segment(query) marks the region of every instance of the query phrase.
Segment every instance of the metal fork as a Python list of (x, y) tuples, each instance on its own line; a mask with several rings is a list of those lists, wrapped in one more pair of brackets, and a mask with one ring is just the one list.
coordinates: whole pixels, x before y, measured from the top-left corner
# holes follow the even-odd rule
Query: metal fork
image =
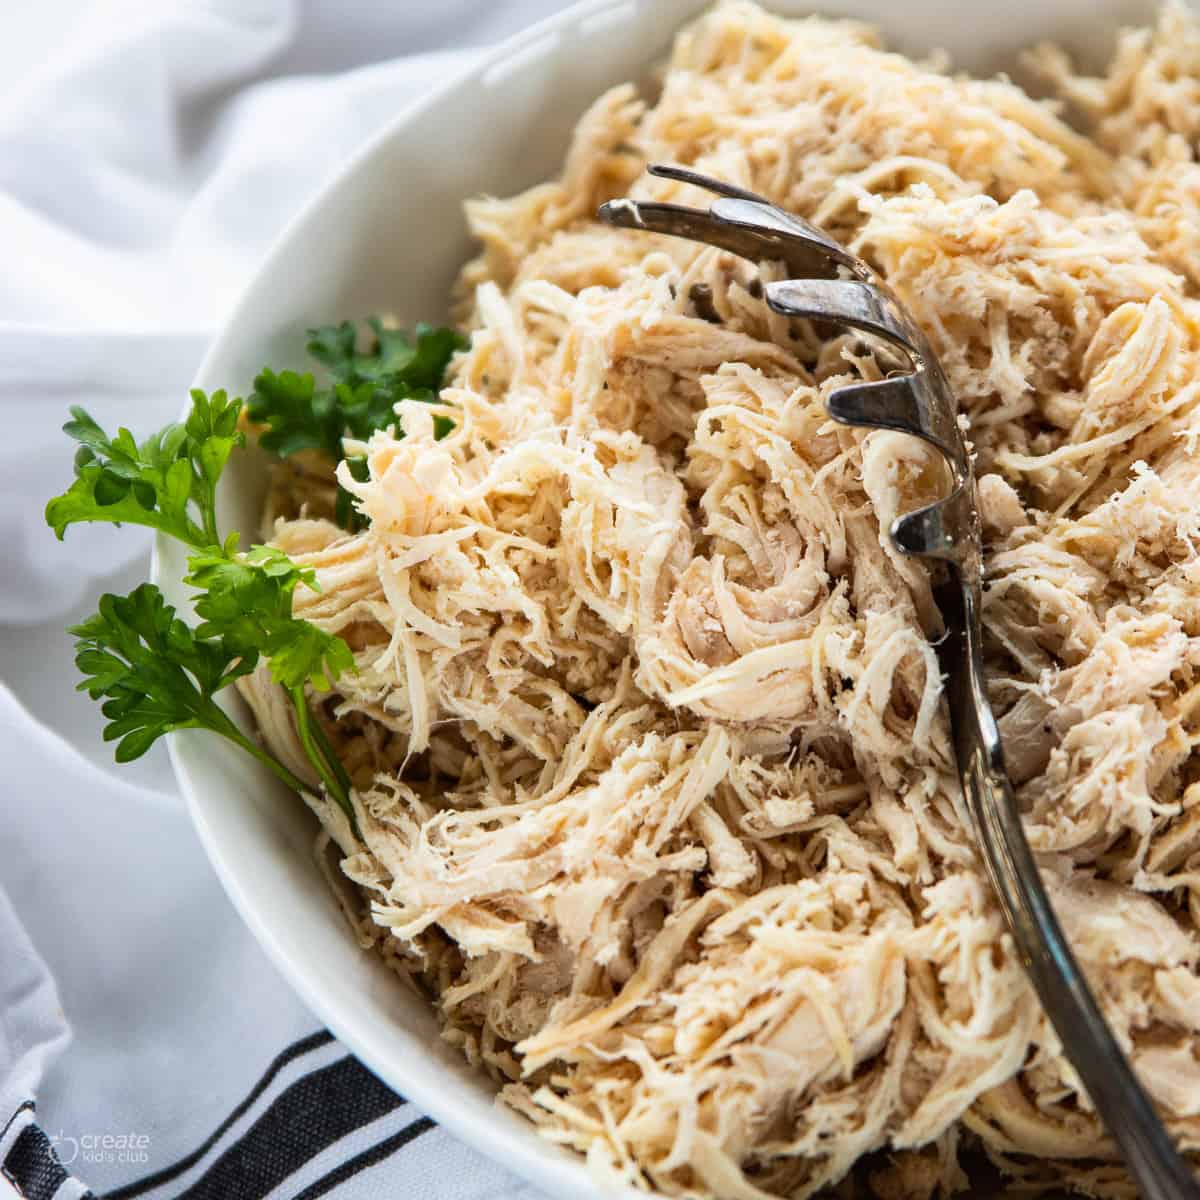
[(927, 341), (885, 282), (864, 263), (818, 228), (744, 190), (679, 167), (655, 165), (649, 173), (702, 188), (719, 195), (707, 211), (667, 203), (615, 200), (601, 206), (599, 216), (613, 225), (702, 241), (753, 261), (782, 261), (790, 278), (764, 284), (765, 302), (780, 315), (839, 323), (883, 338), (906, 357), (911, 370), (883, 380), (842, 386), (829, 395), (826, 406), (833, 419), (851, 426), (897, 430), (920, 438), (940, 450), (952, 477), (948, 495), (893, 520), (889, 533), (899, 552), (942, 564), (933, 592), (946, 630), (935, 645), (950, 713), (954, 752), (962, 788), (988, 872), (1020, 956), (1044, 1008), (1099, 1115), (1118, 1146), (1141, 1195), (1149, 1200), (1199, 1200), (1200, 1190), (1106, 1022), (1056, 919), (1025, 835), (1004, 760), (998, 728), (986, 694), (981, 647), (981, 535), (973, 469), (949, 385)]

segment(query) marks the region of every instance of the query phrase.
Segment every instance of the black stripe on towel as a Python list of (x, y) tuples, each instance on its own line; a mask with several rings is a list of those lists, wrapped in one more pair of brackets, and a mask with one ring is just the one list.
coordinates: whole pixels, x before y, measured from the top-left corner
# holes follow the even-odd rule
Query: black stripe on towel
[(405, 1102), (352, 1057), (345, 1057), (298, 1080), (282, 1093), (235, 1144), (221, 1154), (200, 1179), (179, 1195), (175, 1200), (259, 1200), (315, 1156), (355, 1130), (382, 1117)]
[(69, 1176), (59, 1161), (47, 1136), (37, 1125), (31, 1123), (24, 1128), (15, 1140), (4, 1159), (3, 1174), (13, 1185), (19, 1195), (27, 1200), (50, 1200)]
[(314, 1182), (297, 1195), (293, 1200), (315, 1200), (364, 1170), (384, 1160), (396, 1151), (435, 1127), (435, 1123), (429, 1118), (423, 1117), (370, 1148), (349, 1159)]
[(27, 1111), (34, 1112), (35, 1106), (33, 1101), (27, 1099), (18, 1106), (12, 1113), (0, 1131), (0, 1142), (3, 1141), (9, 1130), (21, 1115)]
[(332, 1035), (326, 1030), (321, 1030), (296, 1041), (278, 1054), (253, 1088), (199, 1147), (170, 1166), (107, 1193), (104, 1200), (128, 1200), (172, 1180), (192, 1167), (212, 1149), (229, 1128), (249, 1110), (284, 1068), (298, 1057), (333, 1041)]

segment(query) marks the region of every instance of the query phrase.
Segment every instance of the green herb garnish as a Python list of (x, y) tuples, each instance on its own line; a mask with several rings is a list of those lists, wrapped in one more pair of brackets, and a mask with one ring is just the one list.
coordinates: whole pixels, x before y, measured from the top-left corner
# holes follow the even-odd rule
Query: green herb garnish
[[(256, 667), (257, 654), (244, 654), (220, 638), (201, 638), (178, 617), (155, 585), (144, 583), (127, 596), (103, 595), (95, 614), (69, 630), (77, 639), (76, 663), (84, 678), (77, 688), (104, 702), (105, 741), (119, 741), (114, 755), (119, 763), (139, 758), (163, 733), (186, 728), (207, 728), (241, 745), (263, 761), (270, 759), (243, 736), (213, 699), (214, 694)], [(299, 788), (298, 782), (272, 759), (267, 764), (291, 786)]]
[[(455, 330), (419, 324), (413, 332), (386, 328), (376, 317), (367, 321), (373, 335), (373, 349), (358, 351), (358, 330), (353, 321), (309, 330), (308, 353), (327, 370), (331, 382), (319, 387), (312, 374), (264, 369), (257, 377), (246, 407), (250, 419), (266, 427), (259, 440), (263, 448), (283, 458), (308, 449), (319, 451), (335, 464), (343, 459), (343, 437), (367, 440), (373, 433), (396, 425), (395, 405), (404, 398), (435, 403), (452, 355), (468, 343)], [(344, 528), (357, 529), (364, 523), (348, 492), (339, 487), (335, 518)], [(453, 428), (453, 422), (440, 414), (435, 417), (435, 435), (441, 439)], [(365, 479), (365, 462), (354, 472), (354, 478)]]
[(199, 549), (218, 541), (215, 514), (215, 486), (233, 450), (245, 440), (236, 427), (241, 404), (218, 391), (210, 397), (198, 390), (192, 392), (192, 409), (185, 423), (170, 425), (140, 443), (123, 427), (111, 439), (83, 408), (73, 407), (64, 431), (81, 444), (75, 459), (76, 480), (67, 492), (48, 503), (45, 518), (61, 540), (68, 525), (80, 522), (136, 523), (157, 529)]
[(325, 789), (354, 823), (349, 778), (309, 711), (305, 689), (328, 690), (340, 675), (356, 668), (346, 642), (291, 614), (296, 587), (318, 588), (315, 572), (294, 563), (276, 547), (257, 546), (240, 553), (236, 532), (221, 540), (216, 521), (216, 485), (233, 449), (243, 442), (237, 426), (242, 401), (196, 391), (187, 421), (169, 426), (140, 443), (124, 428), (111, 438), (85, 410), (75, 408), (63, 431), (81, 443), (72, 488), (46, 505), (46, 521), (61, 539), (70, 525), (87, 521), (150, 525), (192, 548), (186, 581), (198, 590), (194, 605), (201, 624), (189, 627), (152, 584), (143, 584), (127, 596), (104, 595), (95, 614), (69, 631), (77, 638), (76, 662), (84, 678), (79, 688), (103, 703), (105, 741), (116, 741), (118, 762), (135, 760), (165, 733), (186, 728), (205, 728), (241, 746), (296, 791), (311, 790), (284, 765), (241, 732), (213, 697), (265, 659), (275, 680), (285, 688), (295, 708), (299, 737)]

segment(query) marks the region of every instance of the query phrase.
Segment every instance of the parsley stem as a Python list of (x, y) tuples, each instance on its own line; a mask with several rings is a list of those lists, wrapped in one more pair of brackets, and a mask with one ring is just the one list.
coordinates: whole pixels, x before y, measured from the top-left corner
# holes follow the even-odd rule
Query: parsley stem
[(319, 719), (314, 719), (311, 723), (311, 729), (314, 741), (337, 779), (338, 783), (348, 795), (353, 785), (349, 776), (326, 735)]
[(297, 715), (297, 733), (306, 753), (321, 778), (326, 790), (344, 811), (357, 834), (357, 824), (348, 791), (333, 772), (321, 751), (314, 736), (314, 723), (310, 714), (303, 686), (288, 689)]
[(203, 515), (204, 529), (207, 545), (212, 546), (217, 546), (221, 544), (215, 517), (215, 510), (212, 506), (215, 502), (215, 497), (211, 505), (206, 506)]
[(311, 792), (312, 788), (301, 780), (273, 756), (234, 727), (229, 730), (217, 730), (250, 754), (275, 774), (289, 789), (298, 793)]
[(202, 525), (197, 527), (193, 521), (188, 522), (193, 531), (192, 544), (198, 549), (203, 550), (209, 547), (220, 546), (221, 541), (217, 527), (215, 507), (215, 485), (197, 471), (194, 475), (193, 493), (199, 493), (196, 497)]

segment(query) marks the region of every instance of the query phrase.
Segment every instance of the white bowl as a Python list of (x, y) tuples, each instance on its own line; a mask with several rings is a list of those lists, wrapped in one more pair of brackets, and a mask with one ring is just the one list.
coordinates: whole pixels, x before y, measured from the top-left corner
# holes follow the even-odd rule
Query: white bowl
[[(263, 364), (304, 366), (304, 329), (345, 317), (389, 310), (406, 321), (437, 317), (444, 311), (451, 280), (472, 249), (460, 210), (463, 199), (482, 192), (505, 195), (557, 173), (573, 123), (592, 99), (612, 84), (641, 77), (666, 52), (673, 31), (706, 7), (704, 0), (589, 0), (529, 29), (406, 110), (366, 146), (282, 234), (201, 366), (194, 386), (245, 394)], [(561, 1200), (586, 1200), (603, 1194), (578, 1161), (539, 1138), (527, 1124), (495, 1103), (491, 1086), (440, 1040), (432, 1010), (354, 942), (312, 859), (314, 822), (304, 805), (247, 756), (215, 745), (210, 735), (187, 732), (171, 738), (172, 761), (202, 841), (233, 902), (269, 955), (307, 1004), (365, 1064), (453, 1133)], [(768, 7), (793, 15), (818, 11), (877, 21), (896, 47), (917, 54), (942, 46), (963, 69), (989, 71), (1004, 67), (1017, 49), (1041, 38), (1057, 38), (1094, 61), (1106, 51), (1117, 24), (1148, 19), (1150, 0), (1011, 0), (1003, 5), (970, 5), (954, 0), (769, 0)], [(222, 528), (241, 528), (247, 542), (255, 536), (264, 476), (251, 455), (238, 455), (221, 494)], [(183, 555), (177, 543), (159, 541), (154, 576), (173, 603), (187, 605)]]

